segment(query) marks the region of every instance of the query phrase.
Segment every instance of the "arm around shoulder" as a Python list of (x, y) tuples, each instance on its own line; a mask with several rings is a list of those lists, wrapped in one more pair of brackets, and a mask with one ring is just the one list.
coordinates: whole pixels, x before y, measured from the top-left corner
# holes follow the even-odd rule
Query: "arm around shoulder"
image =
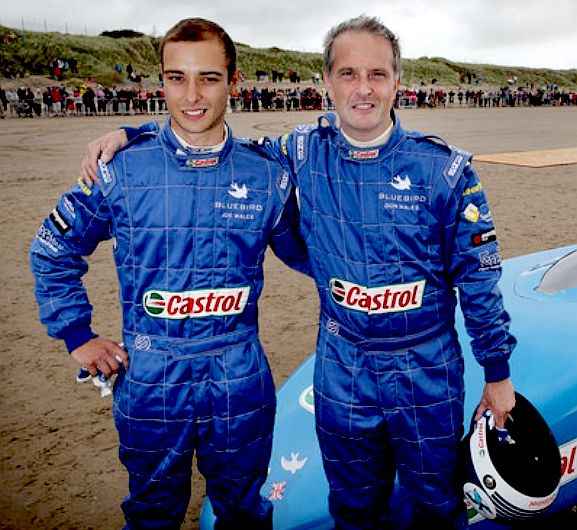
[(85, 154), (81, 165), (80, 178), (89, 186), (93, 185), (97, 179), (97, 164), (99, 159), (105, 163), (111, 161), (115, 154), (128, 143), (143, 134), (156, 134), (159, 130), (158, 122), (148, 122), (137, 128), (129, 127), (124, 127), (110, 132), (88, 143), (85, 149)]

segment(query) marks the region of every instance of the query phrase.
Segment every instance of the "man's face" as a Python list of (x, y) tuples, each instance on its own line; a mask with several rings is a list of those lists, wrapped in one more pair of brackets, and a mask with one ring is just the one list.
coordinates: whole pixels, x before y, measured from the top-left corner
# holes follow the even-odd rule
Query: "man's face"
[(373, 35), (365, 31), (348, 31), (338, 36), (333, 43), (333, 63), (330, 74), (324, 73), (324, 81), (339, 116), (341, 129), (349, 136), (360, 141), (370, 141), (384, 132), (391, 123), (390, 111), (393, 106), (400, 83), (396, 78), (394, 70), (394, 56), (391, 44), (387, 39)]
[(226, 110), (229, 87), (224, 47), (216, 38), (194, 42), (185, 41), (179, 42), (170, 42), (165, 45), (163, 55), (163, 76), (167, 107), (171, 116), (171, 125), (175, 132), (192, 145), (199, 146), (215, 145), (224, 139), (224, 118)]

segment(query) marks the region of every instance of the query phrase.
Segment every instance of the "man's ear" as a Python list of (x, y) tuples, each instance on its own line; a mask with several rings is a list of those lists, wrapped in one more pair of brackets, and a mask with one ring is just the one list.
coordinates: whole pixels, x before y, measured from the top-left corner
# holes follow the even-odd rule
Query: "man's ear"
[(323, 79), (324, 85), (331, 99), (335, 99), (333, 97), (332, 89), (332, 85), (330, 81), (330, 76), (329, 72), (325, 71), (323, 71)]

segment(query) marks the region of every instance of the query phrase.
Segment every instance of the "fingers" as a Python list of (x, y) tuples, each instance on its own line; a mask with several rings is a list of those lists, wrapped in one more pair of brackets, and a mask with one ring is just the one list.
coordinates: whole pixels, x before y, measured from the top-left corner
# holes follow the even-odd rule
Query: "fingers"
[(80, 178), (84, 181), (86, 185), (91, 186), (97, 182), (97, 161), (100, 154), (100, 148), (93, 149), (87, 146), (84, 158), (81, 165)]
[(108, 145), (103, 148), (101, 153), (100, 154), (100, 158), (102, 162), (106, 163), (110, 162), (113, 158), (118, 148), (115, 146), (113, 146)]
[(80, 347), (70, 353), (74, 359), (82, 365), (86, 367), (92, 376), (96, 376), (99, 369), (106, 377), (110, 377), (113, 373), (117, 373), (122, 365), (128, 369), (129, 361), (127, 352), (116, 342), (98, 337), (92, 339)]
[(474, 417), (474, 421), (479, 421), (481, 418), (483, 414), (487, 409), (486, 403), (483, 400), (478, 406)]
[(123, 365), (125, 369), (128, 369), (129, 363), (129, 358), (127, 352), (122, 348), (123, 344), (116, 344), (117, 348), (114, 353), (114, 357), (116, 362), (118, 363), (118, 367), (120, 367), (120, 365)]
[(106, 163), (112, 159), (117, 148), (116, 146), (112, 146), (103, 138), (92, 141), (85, 147), (85, 154), (81, 166), (80, 178), (88, 185), (94, 184), (98, 179), (97, 174), (98, 160), (100, 159)]
[(122, 128), (111, 132), (87, 144), (84, 157), (81, 166), (80, 178), (89, 186), (93, 185), (98, 180), (97, 173), (97, 166), (99, 158), (104, 163), (111, 162), (116, 152), (124, 146), (127, 142), (127, 138), (126, 133)]
[(89, 372), (92, 377), (96, 377), (98, 374), (98, 370), (96, 366), (91, 364), (85, 363), (85, 367)]
[(95, 174), (92, 174), (89, 168), (82, 166), (81, 170), (79, 174), (79, 181), (83, 181), (87, 186), (91, 187), (95, 184), (97, 180)]
[(126, 370), (128, 367), (128, 355), (124, 349), (120, 345), (113, 341), (109, 341), (106, 357), (101, 361), (102, 365), (97, 366), (108, 378), (114, 373), (117, 373), (122, 365)]
[(474, 418), (474, 421), (479, 421), (483, 415), (486, 411), (490, 411), (490, 414), (493, 418), (494, 423), (497, 428), (502, 429), (505, 427), (505, 423), (509, 415), (509, 411), (505, 410), (495, 410), (496, 406), (491, 408), (487, 402), (483, 401), (478, 405)]
[(505, 427), (505, 423), (509, 416), (509, 411), (505, 410), (493, 414), (495, 422), (495, 426), (500, 429), (504, 429)]

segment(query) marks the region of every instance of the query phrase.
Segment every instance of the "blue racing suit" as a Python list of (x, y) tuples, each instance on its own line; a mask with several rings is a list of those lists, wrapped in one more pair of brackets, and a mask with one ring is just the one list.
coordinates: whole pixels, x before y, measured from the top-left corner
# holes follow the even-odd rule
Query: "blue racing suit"
[(298, 185), (301, 231), (306, 243), (320, 299), (321, 310), (314, 379), (316, 426), (330, 489), (329, 507), (339, 529), (386, 528), (390, 523), (388, 504), (396, 475), (415, 503), (415, 528), (464, 528), (467, 524), (462, 491), (457, 483), (456, 450), (463, 431), (464, 399), (463, 360), (454, 325), (457, 291), (476, 359), (483, 366), (487, 383), (509, 377), (508, 359), (516, 343), (509, 331), (509, 321), (498, 286), (501, 259), (489, 207), (469, 154), (448, 146), (442, 139), (404, 130), (393, 113), (394, 128), (387, 145), (363, 150), (349, 144), (336, 125), (334, 115), (321, 116), (318, 126), (302, 126), (275, 142), (275, 148), (285, 157)]
[(128, 528), (178, 528), (184, 519), (190, 498), (191, 468), (194, 450), (217, 518), (216, 528), (272, 528), (272, 504), (258, 493), (267, 476), (276, 402), (273, 380), (258, 337), (257, 304), (263, 285), (263, 262), (268, 243), (282, 260), (301, 271), (307, 268), (306, 250), (298, 237), (298, 220), (294, 190), (287, 171), (253, 142), (235, 139), (230, 133), (221, 153), (205, 153), (180, 146), (168, 123), (159, 133), (156, 129), (139, 136), (99, 171), (99, 187), (87, 188), (82, 181), (63, 196), (38, 231), (30, 252), (41, 318), (51, 336), (65, 340), (70, 352), (96, 335), (91, 330), (91, 308), (81, 280), (88, 267), (83, 257), (92, 253), (100, 242), (114, 237), (114, 256), (120, 287), (124, 345), (130, 360), (128, 371), (121, 370), (115, 382), (113, 411), (120, 442), (119, 457), (129, 472), (129, 494), (122, 504)]

